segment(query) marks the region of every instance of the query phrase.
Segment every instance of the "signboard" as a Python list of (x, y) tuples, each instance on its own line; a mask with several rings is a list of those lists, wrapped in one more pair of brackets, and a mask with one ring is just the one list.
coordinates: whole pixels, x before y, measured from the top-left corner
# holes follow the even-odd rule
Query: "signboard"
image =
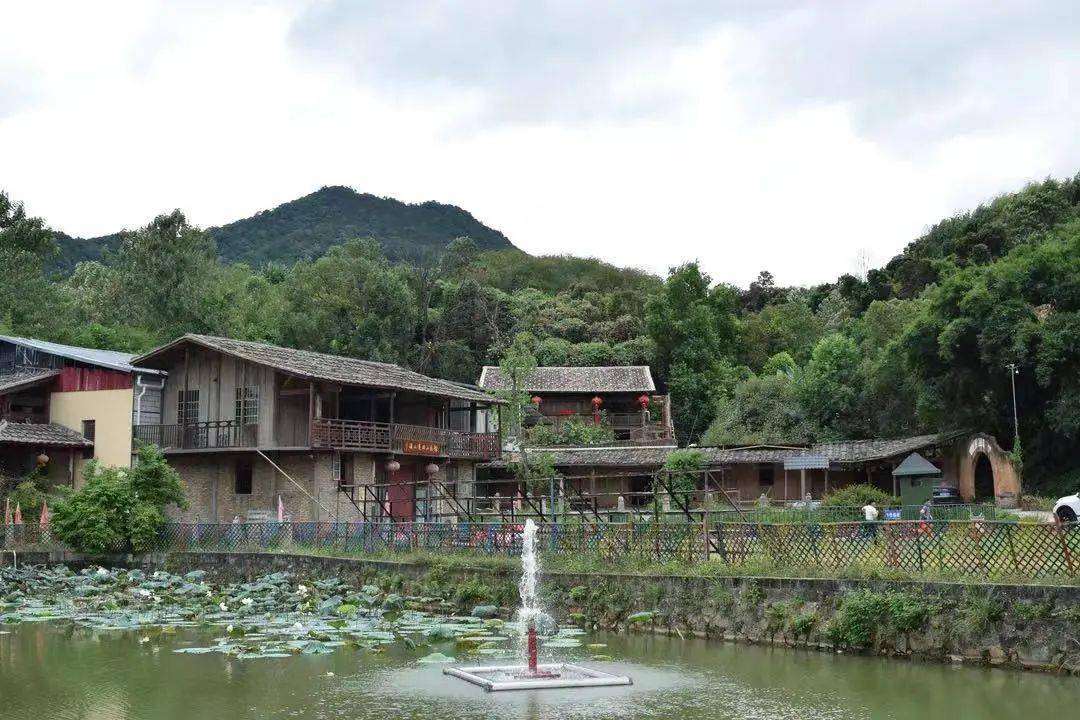
[(405, 454), (431, 456), (436, 456), (440, 455), (440, 444), (434, 441), (405, 439), (402, 443), (402, 453)]
[(901, 519), (901, 508), (886, 508), (884, 511), (885, 519), (889, 521)]

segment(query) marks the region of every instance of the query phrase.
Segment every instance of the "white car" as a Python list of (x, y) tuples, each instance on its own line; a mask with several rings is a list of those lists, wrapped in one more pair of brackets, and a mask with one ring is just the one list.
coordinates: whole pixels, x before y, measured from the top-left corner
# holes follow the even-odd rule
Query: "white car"
[(1080, 514), (1080, 493), (1059, 498), (1053, 509), (1055, 516), (1063, 522), (1076, 522)]

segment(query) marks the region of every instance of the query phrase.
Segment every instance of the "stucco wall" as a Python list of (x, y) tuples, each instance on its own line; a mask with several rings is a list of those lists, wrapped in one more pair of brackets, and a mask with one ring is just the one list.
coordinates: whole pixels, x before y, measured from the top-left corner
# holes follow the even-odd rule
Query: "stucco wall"
[[(131, 389), (105, 390), (52, 393), (50, 401), (50, 420), (82, 433), (84, 420), (95, 420), (94, 457), (103, 465), (123, 467), (130, 466), (132, 450), (132, 418), (133, 396)], [(76, 470), (76, 485), (81, 483), (81, 460), (80, 465)]]

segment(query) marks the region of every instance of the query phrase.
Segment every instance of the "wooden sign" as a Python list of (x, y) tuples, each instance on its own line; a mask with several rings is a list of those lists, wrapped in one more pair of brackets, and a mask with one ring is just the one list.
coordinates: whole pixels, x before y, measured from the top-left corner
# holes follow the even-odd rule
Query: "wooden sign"
[(405, 454), (431, 456), (438, 456), (441, 450), (439, 443), (433, 441), (404, 439), (402, 445), (402, 453)]

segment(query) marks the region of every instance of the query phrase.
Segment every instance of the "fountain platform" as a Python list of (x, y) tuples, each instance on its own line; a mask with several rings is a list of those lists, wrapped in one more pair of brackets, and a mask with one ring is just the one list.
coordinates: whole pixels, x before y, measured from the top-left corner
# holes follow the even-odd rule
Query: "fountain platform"
[(632, 681), (629, 677), (616, 675), (570, 663), (540, 664), (533, 673), (527, 665), (452, 667), (443, 669), (444, 674), (454, 676), (481, 687), (489, 692), (517, 690), (600, 687), (605, 686), (625, 686), (632, 685)]

